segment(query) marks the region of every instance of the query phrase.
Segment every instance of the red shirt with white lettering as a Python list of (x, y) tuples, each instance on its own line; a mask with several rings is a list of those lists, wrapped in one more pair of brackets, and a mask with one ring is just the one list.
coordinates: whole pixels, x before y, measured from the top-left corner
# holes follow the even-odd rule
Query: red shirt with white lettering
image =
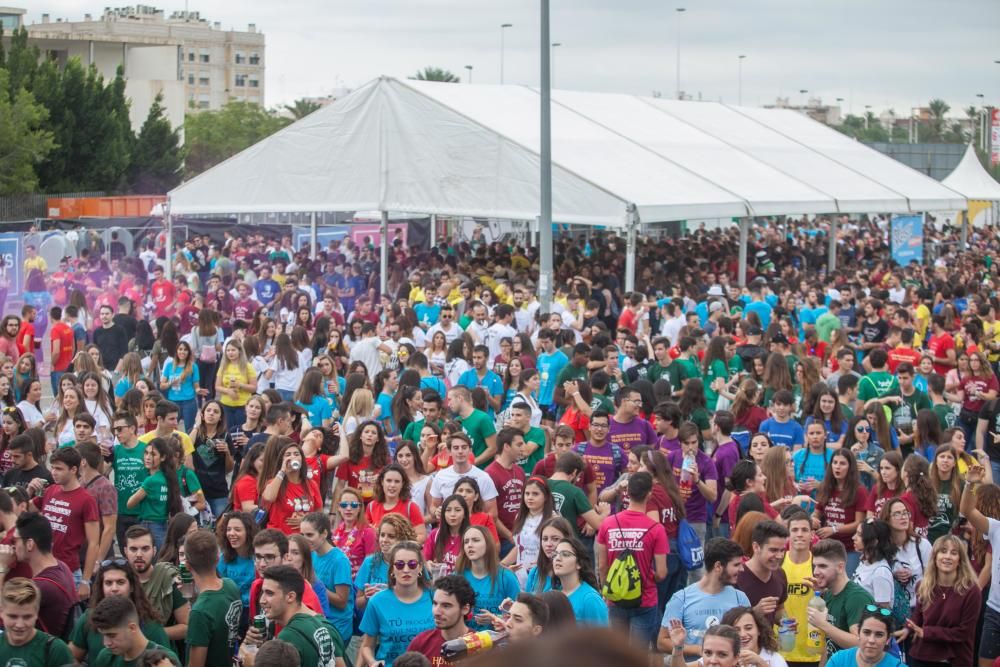
[(515, 519), (521, 504), (526, 480), (523, 469), (515, 463), (510, 470), (503, 467), (496, 459), (486, 467), (485, 472), (491, 477), (498, 492), (497, 505), (497, 517), (509, 530), (513, 529)]
[(83, 486), (66, 493), (59, 485), (54, 484), (47, 487), (42, 497), (34, 500), (41, 513), (50, 522), (53, 532), (53, 555), (68, 566), (73, 571), (81, 568), (81, 553), (86, 542), (85, 523), (92, 522), (99, 524), (100, 516), (96, 501)]
[(597, 543), (607, 548), (607, 562), (612, 563), (623, 550), (630, 549), (634, 553), (642, 578), (642, 595), (640, 608), (656, 607), (657, 602), (657, 589), (654, 575), (655, 569), (655, 556), (669, 554), (669, 543), (664, 527), (659, 523), (654, 521), (645, 514), (630, 509), (608, 517), (602, 523), (597, 536)]
[[(835, 489), (829, 502), (824, 505), (818, 503), (817, 507), (823, 526), (834, 526), (839, 527), (855, 521), (858, 512), (864, 514), (868, 506), (868, 494), (866, 489), (858, 484), (853, 504), (845, 506), (841, 498), (841, 493), (840, 489)], [(853, 534), (845, 535), (837, 532), (833, 537), (842, 543), (848, 552), (855, 551), (853, 543)]]
[(275, 528), (286, 534), (299, 533), (299, 528), (290, 526), (286, 521), (297, 512), (303, 514), (322, 509), (322, 502), (318, 485), (313, 479), (307, 479), (305, 484), (286, 481), (285, 489), (271, 506), (267, 528)]
[(453, 667), (454, 663), (445, 659), (441, 654), (441, 648), (445, 640), (440, 629), (436, 628), (432, 628), (418, 634), (410, 643), (406, 650), (420, 653), (426, 657), (430, 662), (431, 667)]
[(155, 313), (156, 317), (165, 316), (173, 309), (176, 288), (172, 282), (164, 278), (153, 282), (151, 288), (152, 299), (155, 307)]

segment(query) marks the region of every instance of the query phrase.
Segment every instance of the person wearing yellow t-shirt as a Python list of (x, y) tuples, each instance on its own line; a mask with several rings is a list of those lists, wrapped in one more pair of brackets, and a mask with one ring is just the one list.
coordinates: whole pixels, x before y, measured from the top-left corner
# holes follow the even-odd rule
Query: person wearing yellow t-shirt
[[(787, 581), (787, 590), (788, 596), (784, 606), (785, 617), (794, 620), (797, 625), (794, 648), (790, 651), (781, 650), (781, 655), (787, 662), (799, 665), (819, 665), (820, 655), (808, 652), (809, 639), (808, 634), (808, 603), (815, 593), (810, 582), (812, 575), (812, 559), (811, 546), (813, 533), (810, 516), (802, 509), (791, 514), (784, 521), (790, 533), (788, 550), (781, 565)], [(825, 651), (826, 641), (824, 636), (820, 636), (818, 645)], [(781, 619), (776, 619), (777, 624), (781, 624)]]
[(257, 388), (257, 373), (247, 359), (243, 347), (236, 340), (229, 340), (224, 347), (223, 358), (216, 377), (215, 390), (224, 411), (225, 422), (231, 429), (239, 427), (246, 421), (245, 406)]
[(37, 248), (33, 245), (29, 244), (25, 246), (25, 259), (23, 263), (23, 272), (26, 277), (32, 270), (39, 270), (44, 274), (47, 270), (47, 264), (45, 260), (37, 254)]
[(927, 335), (927, 331), (930, 324), (931, 316), (930, 310), (920, 299), (914, 292), (915, 296), (913, 304), (911, 304), (911, 315), (915, 332), (914, 341), (914, 346), (917, 350), (922, 348)]
[(176, 403), (166, 400), (159, 400), (155, 408), (155, 415), (157, 426), (154, 430), (144, 434), (138, 439), (142, 444), (147, 444), (156, 438), (168, 438), (173, 435), (179, 439), (183, 448), (185, 465), (193, 469), (192, 455), (194, 451), (193, 443), (189, 435), (177, 429), (180, 410)]

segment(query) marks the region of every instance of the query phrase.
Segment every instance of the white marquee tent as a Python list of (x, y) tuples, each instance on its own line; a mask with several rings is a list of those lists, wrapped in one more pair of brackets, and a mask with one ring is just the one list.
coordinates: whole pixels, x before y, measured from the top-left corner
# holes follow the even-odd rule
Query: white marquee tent
[[(751, 215), (881, 212), (897, 213), (966, 208), (966, 198), (936, 181), (797, 112), (738, 107), (708, 102), (679, 102), (617, 94), (552, 91), (553, 220), (562, 223), (604, 225), (627, 233), (631, 253), (638, 224), (699, 218), (740, 217), (745, 237)], [(412, 212), (532, 220), (539, 213), (539, 93), (528, 87), (432, 83), (383, 77), (375, 80), (169, 192), (170, 215), (257, 212), (300, 212), (369, 210)]]
[[(942, 184), (960, 194), (968, 201), (1000, 202), (1000, 185), (984, 168), (976, 155), (974, 147), (970, 144), (958, 165), (947, 177), (942, 180)], [(960, 248), (964, 250), (967, 242), (968, 227), (972, 223), (967, 214), (961, 228)], [(968, 210), (967, 204), (962, 209)]]

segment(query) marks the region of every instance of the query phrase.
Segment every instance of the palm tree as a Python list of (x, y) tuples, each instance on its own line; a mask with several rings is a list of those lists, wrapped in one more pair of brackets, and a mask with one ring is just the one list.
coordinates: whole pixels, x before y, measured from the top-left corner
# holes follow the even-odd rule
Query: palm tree
[(963, 109), (969, 122), (968, 142), (973, 143), (978, 143), (979, 125), (979, 121), (980, 111), (974, 106), (970, 106)]
[(307, 116), (313, 112), (321, 108), (321, 104), (313, 100), (302, 98), (294, 101), (292, 105), (284, 105), (285, 109), (290, 112), (295, 119), (299, 120)]
[(412, 79), (429, 81), (456, 83), (460, 82), (459, 77), (445, 69), (433, 67), (426, 67), (422, 70), (417, 72), (415, 76), (409, 77)]
[(950, 110), (950, 106), (943, 100), (938, 98), (930, 101), (928, 107), (931, 115), (930, 130), (930, 141), (941, 141), (944, 132), (946, 120), (944, 115)]

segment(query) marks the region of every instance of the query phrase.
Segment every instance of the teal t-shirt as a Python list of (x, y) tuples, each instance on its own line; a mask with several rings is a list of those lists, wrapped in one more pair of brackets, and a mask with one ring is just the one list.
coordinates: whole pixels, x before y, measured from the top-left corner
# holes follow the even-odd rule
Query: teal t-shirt
[(127, 448), (121, 444), (116, 444), (113, 451), (114, 459), (112, 466), (114, 471), (114, 482), (118, 490), (118, 500), (119, 514), (127, 516), (139, 516), (140, 508), (138, 507), (131, 509), (127, 508), (127, 501), (140, 487), (149, 474), (144, 464), (143, 458), (146, 445), (138, 442), (135, 447)]
[(598, 591), (585, 582), (581, 582), (577, 589), (567, 596), (574, 611), (574, 615), (578, 624), (606, 627), (609, 623), (608, 608), (606, 602)]
[(419, 599), (410, 603), (402, 603), (391, 588), (375, 594), (369, 601), (360, 624), (360, 629), (362, 633), (378, 639), (378, 647), (375, 653), (376, 660), (385, 662), (386, 667), (391, 667), (394, 660), (407, 650), (410, 643), (416, 635), (435, 626), (432, 614), (432, 594), (430, 590), (423, 590)]
[[(323, 557), (313, 551), (312, 561), (316, 576), (324, 585), (328, 591), (334, 591), (337, 585), (346, 585), (350, 591), (353, 586), (352, 574), (350, 561), (347, 555), (337, 547), (333, 547)], [(342, 637), (350, 638), (353, 630), (353, 620), (354, 596), (349, 593), (347, 597), (347, 603), (343, 609), (336, 609), (331, 604), (330, 609), (331, 614), (327, 619)]]
[[(481, 578), (475, 576), (470, 569), (461, 573), (476, 593), (475, 611), (485, 609), (498, 616), (503, 616), (499, 606), (505, 598), (516, 599), (521, 587), (514, 573), (505, 567), (501, 566), (495, 579), (488, 575)], [(481, 625), (472, 620), (468, 622), (469, 629), (478, 630), (492, 629), (492, 625)]]
[(245, 607), (249, 608), (249, 595), (251, 586), (256, 576), (254, 561), (252, 557), (245, 557), (237, 555), (233, 561), (227, 562), (224, 558), (220, 558), (217, 570), (220, 577), (230, 579), (237, 585), (240, 590), (242, 603)]

